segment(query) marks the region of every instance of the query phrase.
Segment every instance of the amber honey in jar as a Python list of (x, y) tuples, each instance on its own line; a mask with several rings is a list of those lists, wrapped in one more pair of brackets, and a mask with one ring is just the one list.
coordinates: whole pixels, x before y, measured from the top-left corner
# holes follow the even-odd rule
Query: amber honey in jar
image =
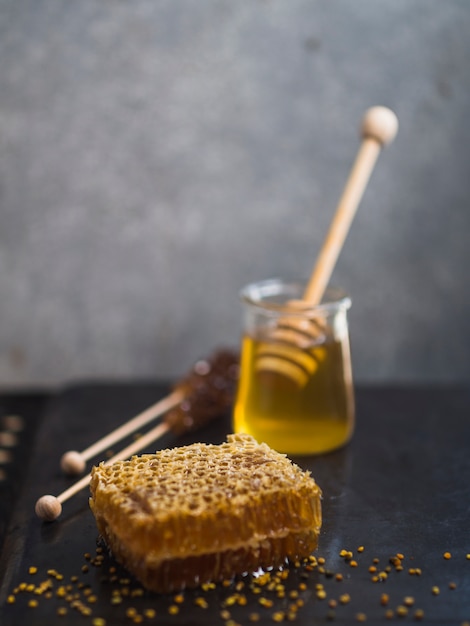
[(295, 455), (321, 454), (343, 446), (351, 438), (354, 427), (354, 400), (347, 314), (352, 301), (340, 291), (329, 290), (321, 304), (313, 307), (302, 302), (303, 285), (275, 279), (250, 285), (241, 292), (244, 308), (244, 332), (242, 341), (240, 379), (234, 410), (234, 431), (250, 434), (260, 442), (264, 442), (280, 452)]

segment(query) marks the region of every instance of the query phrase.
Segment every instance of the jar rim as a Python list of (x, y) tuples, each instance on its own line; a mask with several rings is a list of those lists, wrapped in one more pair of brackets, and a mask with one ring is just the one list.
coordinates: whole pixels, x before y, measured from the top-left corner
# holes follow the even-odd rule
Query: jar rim
[[(262, 310), (266, 312), (270, 311), (274, 314), (288, 311), (290, 316), (295, 315), (301, 316), (314, 313), (332, 314), (342, 310), (347, 310), (351, 307), (352, 301), (349, 295), (341, 288), (332, 286), (327, 288), (321, 302), (315, 306), (307, 302), (302, 302), (302, 296), (307, 282), (292, 281), (279, 278), (271, 278), (265, 280), (249, 283), (242, 288), (239, 293), (241, 301), (245, 304)], [(295, 309), (287, 303), (291, 300), (296, 300)], [(285, 298), (281, 302), (275, 299), (281, 297)]]

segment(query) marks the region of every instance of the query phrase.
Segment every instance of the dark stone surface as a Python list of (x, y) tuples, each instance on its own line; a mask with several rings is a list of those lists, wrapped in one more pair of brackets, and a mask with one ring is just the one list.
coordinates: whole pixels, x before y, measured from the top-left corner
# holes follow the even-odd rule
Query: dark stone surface
[[(306, 584), (300, 593), (305, 605), (298, 609), (296, 624), (328, 623), (328, 601), (349, 593), (350, 603), (336, 606), (334, 624), (352, 624), (358, 612), (367, 614), (367, 623), (404, 623), (395, 611), (409, 596), (415, 599), (404, 622), (414, 621), (414, 610), (424, 609), (423, 623), (459, 625), (470, 616), (470, 548), (468, 526), (470, 511), (470, 456), (468, 452), (470, 437), (470, 389), (461, 387), (366, 387), (357, 389), (357, 431), (348, 447), (328, 455), (295, 460), (311, 471), (322, 488), (324, 521), (317, 555), (326, 558), (326, 574), (293, 569), (286, 583), (287, 590), (298, 590), (301, 582)], [(103, 565), (83, 573), (84, 553), (95, 554), (97, 533), (92, 515), (88, 508), (86, 490), (64, 505), (63, 515), (56, 523), (42, 523), (34, 517), (33, 508), (37, 497), (47, 492), (58, 494), (70, 482), (59, 475), (58, 462), (64, 450), (73, 447), (81, 449), (153, 402), (167, 390), (167, 386), (143, 383), (130, 385), (97, 384), (70, 387), (52, 398), (37, 441), (36, 451), (0, 559), (0, 571), (4, 572), (0, 590), (0, 619), (5, 626), (27, 622), (33, 625), (64, 623), (55, 610), (65, 603), (59, 598), (39, 599), (39, 606), (33, 610), (26, 605), (31, 596), (19, 593), (15, 605), (4, 605), (7, 594), (22, 581), (38, 584), (50, 567), (63, 573), (67, 582), (74, 574), (97, 595), (97, 602), (90, 605), (94, 616), (103, 616), (112, 624), (127, 624), (126, 610), (133, 606), (141, 613), (153, 607), (159, 617), (158, 624), (225, 624), (219, 614), (228, 598), (236, 593), (234, 585), (203, 592), (186, 592), (178, 615), (167, 615), (173, 597), (149, 595), (125, 597), (121, 605), (111, 605), (112, 590), (124, 586), (135, 589), (135, 582), (119, 582), (128, 575), (118, 569), (118, 582), (109, 583), (108, 568), (115, 564), (107, 556)], [(271, 608), (262, 608), (247, 584), (243, 590), (248, 602), (245, 606), (235, 605), (229, 610), (237, 623), (247, 624), (249, 612), (260, 612), (261, 624), (273, 624), (272, 613), (286, 608), (286, 602), (265, 589), (261, 595), (275, 599)], [(197, 440), (219, 443), (231, 429), (228, 415), (197, 433)], [(403, 572), (392, 568), (384, 582), (372, 583), (369, 568), (378, 557), (378, 571), (384, 571), (395, 554), (403, 553)], [(194, 438), (166, 436), (160, 447), (190, 443)], [(358, 567), (353, 567), (338, 555), (342, 549), (351, 550)], [(83, 624), (83, 616), (69, 609), (67, 624)], [(202, 595), (208, 602), (207, 610), (194, 606), (195, 598)], [(317, 585), (323, 585), (327, 599), (317, 599)], [(386, 608), (379, 603), (383, 592), (391, 598)], [(390, 622), (384, 619), (387, 607), (396, 614)], [(30, 577), (28, 567), (38, 566), (38, 573)], [(409, 575), (409, 568), (421, 570), (421, 575)], [(343, 573), (342, 583), (329, 574)], [(448, 561), (442, 557), (447, 550), (453, 557)], [(440, 595), (433, 595), (432, 587), (439, 586)]]

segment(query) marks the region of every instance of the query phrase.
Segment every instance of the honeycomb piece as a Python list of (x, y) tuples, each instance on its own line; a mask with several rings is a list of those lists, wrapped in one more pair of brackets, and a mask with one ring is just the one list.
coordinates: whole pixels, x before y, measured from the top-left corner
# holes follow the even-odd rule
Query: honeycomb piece
[(296, 561), (309, 555), (317, 546), (321, 520), (321, 491), (310, 474), (264, 444), (258, 444), (250, 435), (228, 435), (227, 442), (217, 445), (197, 443), (187, 446), (164, 450), (108, 465), (101, 464), (92, 470), (90, 503), (99, 531), (113, 554), (147, 589), (158, 592), (169, 592), (231, 577), (263, 568), (280, 566), (287, 561)]

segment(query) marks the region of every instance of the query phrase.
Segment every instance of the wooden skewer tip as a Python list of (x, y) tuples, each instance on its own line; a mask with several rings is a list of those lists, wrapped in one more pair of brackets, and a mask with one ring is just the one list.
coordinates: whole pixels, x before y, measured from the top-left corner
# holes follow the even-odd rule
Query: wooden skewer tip
[(84, 472), (86, 467), (86, 463), (81, 453), (77, 451), (67, 451), (62, 457), (60, 463), (61, 468), (66, 474), (71, 475), (78, 475)]
[(62, 511), (62, 506), (58, 499), (54, 496), (50, 495), (44, 495), (36, 501), (35, 509), (36, 515), (41, 519), (45, 521), (53, 521), (57, 519), (60, 515)]

